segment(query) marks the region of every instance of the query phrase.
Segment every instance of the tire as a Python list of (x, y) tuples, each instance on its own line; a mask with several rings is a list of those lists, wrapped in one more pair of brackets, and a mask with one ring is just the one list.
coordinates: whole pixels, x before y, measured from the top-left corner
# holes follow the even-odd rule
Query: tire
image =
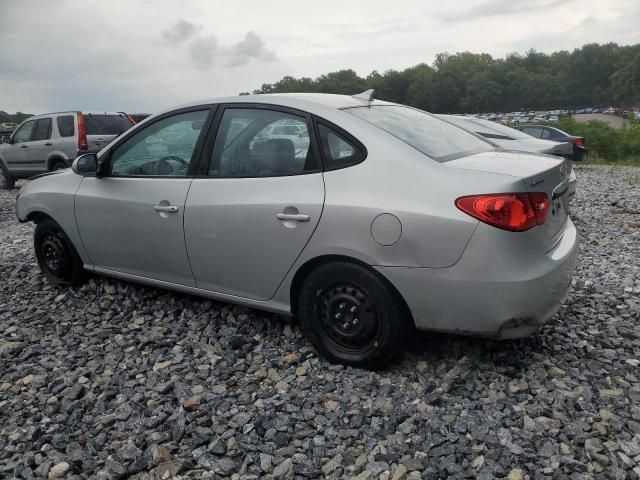
[(65, 161), (61, 159), (58, 159), (54, 160), (51, 166), (51, 171), (55, 171), (64, 169), (68, 168), (68, 167)]
[(50, 219), (45, 219), (37, 224), (34, 234), (34, 247), (37, 260), (40, 267), (47, 278), (51, 283), (63, 285), (75, 285), (81, 283), (84, 279), (83, 263), (74, 247), (69, 239), (57, 223)]
[(0, 189), (10, 190), (14, 188), (16, 179), (10, 174), (2, 162), (0, 162)]
[(391, 364), (401, 351), (413, 326), (397, 296), (381, 277), (366, 268), (356, 264), (347, 262), (332, 262), (318, 267), (307, 276), (302, 286), (298, 301), (298, 311), (302, 329), (319, 353), (331, 362), (369, 369), (381, 369)]

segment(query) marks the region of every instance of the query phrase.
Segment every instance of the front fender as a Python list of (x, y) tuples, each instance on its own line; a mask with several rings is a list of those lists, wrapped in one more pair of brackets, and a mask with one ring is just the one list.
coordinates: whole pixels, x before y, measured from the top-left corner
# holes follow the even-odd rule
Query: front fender
[(69, 238), (86, 266), (91, 264), (90, 258), (81, 240), (75, 218), (75, 195), (84, 177), (74, 173), (70, 170), (64, 170), (53, 174), (47, 174), (31, 180), (24, 186), (16, 201), (16, 216), (20, 222), (26, 222), (38, 215), (45, 215), (53, 219), (63, 230)]

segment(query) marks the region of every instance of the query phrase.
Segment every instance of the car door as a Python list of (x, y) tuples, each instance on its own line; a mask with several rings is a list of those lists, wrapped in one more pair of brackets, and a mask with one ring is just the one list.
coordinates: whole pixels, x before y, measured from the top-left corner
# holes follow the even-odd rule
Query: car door
[(100, 161), (104, 166), (104, 175), (99, 178), (85, 177), (76, 194), (76, 218), (80, 235), (92, 262), (98, 271), (117, 272), (188, 286), (195, 285), (185, 246), (183, 226), (185, 202), (200, 151), (204, 134), (212, 115), (210, 107), (200, 107), (166, 114), (130, 134), (100, 156)]
[(49, 155), (53, 150), (53, 143), (51, 139), (52, 131), (52, 120), (49, 116), (43, 118), (39, 118), (36, 122), (32, 139), (29, 143), (28, 154), (28, 160), (32, 168), (40, 173), (48, 170), (47, 161)]
[(15, 173), (27, 174), (33, 170), (28, 159), (28, 155), (29, 143), (32, 137), (36, 122), (35, 119), (24, 123), (18, 128), (11, 138), (10, 148), (7, 148), (4, 154), (5, 161), (10, 172)]
[[(185, 209), (185, 241), (198, 288), (253, 299), (266, 300), (274, 295), (279, 285), (311, 237), (321, 216), (324, 200), (324, 185), (322, 171), (310, 116), (300, 112), (272, 107), (229, 105), (218, 113), (216, 122), (217, 130), (210, 160), (191, 185)], [(300, 133), (295, 144), (291, 138), (283, 138), (276, 126), (299, 126)]]

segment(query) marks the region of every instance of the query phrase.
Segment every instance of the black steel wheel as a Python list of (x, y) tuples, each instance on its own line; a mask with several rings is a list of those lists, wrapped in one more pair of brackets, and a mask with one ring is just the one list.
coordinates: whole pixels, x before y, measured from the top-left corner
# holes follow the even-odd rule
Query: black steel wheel
[(52, 283), (61, 284), (75, 284), (80, 282), (83, 278), (83, 269), (82, 262), (71, 242), (57, 223), (50, 219), (46, 219), (37, 224), (34, 234), (34, 245), (36, 257), (39, 265), (45, 275)]
[(373, 369), (383, 368), (393, 361), (401, 350), (412, 325), (397, 295), (387, 283), (379, 275), (363, 266), (347, 262), (336, 262), (322, 265), (311, 272), (304, 281), (299, 295), (298, 312), (303, 330), (317, 350), (331, 362)]
[(52, 165), (51, 170), (52, 171), (56, 171), (68, 168), (68, 166), (64, 160), (58, 159), (57, 160), (56, 159)]
[(363, 288), (352, 283), (344, 282), (331, 285), (327, 288), (318, 292), (317, 296), (318, 300), (317, 310), (324, 328), (321, 332), (333, 343), (335, 348), (347, 351), (358, 351), (365, 348), (371, 348), (377, 337), (379, 325), (377, 308), (370, 295)]

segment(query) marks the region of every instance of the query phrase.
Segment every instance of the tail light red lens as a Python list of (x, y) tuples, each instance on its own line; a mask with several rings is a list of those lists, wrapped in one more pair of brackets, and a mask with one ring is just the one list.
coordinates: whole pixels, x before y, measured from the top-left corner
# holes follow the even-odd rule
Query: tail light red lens
[(574, 144), (578, 146), (584, 146), (584, 139), (582, 138), (577, 138), (574, 140)]
[(488, 194), (467, 196), (458, 198), (455, 203), (460, 210), (483, 222), (501, 229), (516, 232), (526, 231), (545, 222), (548, 212), (548, 198), (546, 193), (541, 192), (533, 193), (518, 193)]
[(78, 150), (88, 150), (88, 144), (85, 124), (84, 117), (82, 113), (77, 113), (78, 135)]

